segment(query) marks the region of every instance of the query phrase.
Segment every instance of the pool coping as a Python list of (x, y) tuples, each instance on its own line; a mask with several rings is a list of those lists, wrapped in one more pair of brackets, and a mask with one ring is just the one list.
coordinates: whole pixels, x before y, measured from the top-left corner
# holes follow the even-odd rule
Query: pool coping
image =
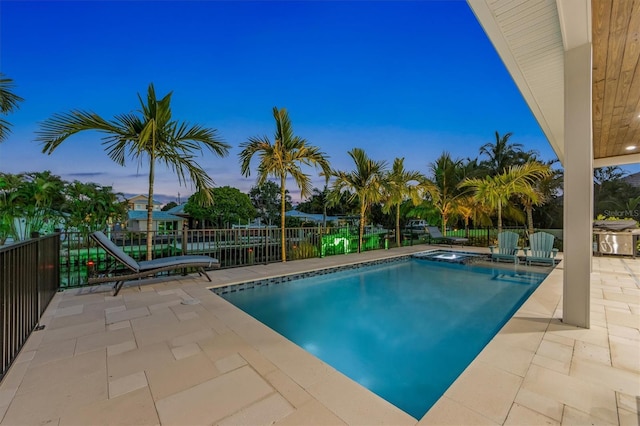
[[(449, 393), (454, 387), (470, 371), (475, 370), (479, 362), (483, 362), (481, 357), (485, 353), (491, 352), (489, 348), (493, 341), (513, 322), (514, 318), (529, 314), (528, 302), (543, 288), (552, 288), (557, 286), (545, 284), (553, 273), (559, 269), (557, 264), (552, 268), (548, 266), (542, 267), (530, 266), (526, 267), (546, 271), (547, 276), (494, 337), (458, 377), (439, 399), (421, 419), (416, 419), (368, 389), (354, 381), (313, 355), (262, 323), (250, 316), (217, 293), (216, 289), (227, 288), (246, 284), (246, 279), (207, 288), (235, 309), (244, 314), (276, 335), (286, 340), (322, 364), (334, 371), (363, 392), (378, 401), (369, 401), (370, 404), (387, 405), (385, 410), (398, 411), (403, 416), (407, 416), (420, 424), (425, 421), (429, 424), (440, 424), (443, 420), (441, 411), (444, 404), (445, 420), (451, 415), (448, 405), (462, 405), (455, 410), (461, 413), (468, 413), (467, 405), (473, 405), (474, 401), (478, 399), (478, 395), (474, 393), (462, 397), (466, 392), (457, 391), (454, 398)], [(328, 274), (333, 271), (353, 269), (374, 264), (388, 263), (410, 258), (417, 253), (433, 251), (450, 251), (484, 255), (489, 254), (485, 250), (479, 249), (469, 251), (453, 248), (434, 247), (427, 250), (423, 249), (407, 254), (399, 254), (369, 261), (357, 261), (345, 263), (335, 267), (317, 268), (311, 268), (291, 274), (277, 274), (248, 282), (279, 280), (286, 282), (292, 281), (294, 276), (299, 277)], [(547, 324), (551, 322), (552, 316), (560, 302), (560, 292), (557, 292), (557, 300), (548, 314)], [(508, 269), (512, 269), (515, 265), (502, 262), (490, 262), (494, 267)], [(541, 341), (545, 331), (541, 330), (537, 335)], [(481, 424), (487, 422), (491, 417), (483, 417)], [(493, 368), (502, 369), (503, 365), (497, 364)], [(496, 417), (490, 422), (498, 422)], [(514, 400), (510, 399), (509, 406)], [(508, 413), (503, 413), (505, 418)], [(518, 265), (523, 268), (526, 265)], [(479, 411), (483, 412), (481, 406)]]
[(232, 283), (209, 287), (212, 292), (217, 295), (222, 295), (250, 289), (257, 287), (266, 286), (277, 284), (285, 283), (301, 279), (325, 275), (343, 271), (355, 270), (360, 268), (398, 262), (410, 259), (413, 255), (402, 255), (394, 257), (374, 260), (331, 267), (309, 271), (281, 275), (242, 282)]
[[(406, 261), (413, 259), (429, 261), (437, 264), (448, 263), (458, 265), (463, 264), (459, 262), (452, 262), (442, 259), (431, 259), (418, 256), (423, 253), (440, 252), (463, 253), (483, 260), (486, 264), (464, 262), (465, 265), (471, 265), (495, 269), (510, 270), (518, 268), (540, 274), (545, 273), (544, 279), (536, 285), (535, 290), (528, 296), (527, 300), (532, 296), (547, 278), (553, 269), (550, 267), (538, 268), (521, 264), (494, 262), (487, 253), (437, 248), (407, 254), (360, 262), (295, 273), (269, 277), (255, 280), (225, 284), (208, 288), (215, 294), (221, 297), (237, 309), (244, 311), (228, 300), (224, 299), (224, 295), (235, 293), (259, 287), (289, 283), (301, 279), (326, 275), (339, 272), (357, 270), (362, 268)], [(366, 387), (358, 383), (344, 373), (337, 371), (361, 387), (405, 414), (412, 416)], [(526, 302), (522, 304), (489, 341), (485, 347), (493, 340)], [(454, 383), (480, 354), (479, 352), (454, 381)], [(288, 340), (288, 338), (252, 317), (278, 335)], [(334, 369), (331, 365), (309, 353), (310, 355)], [(420, 418), (424, 418), (437, 402)], [(446, 390), (438, 399), (445, 397)], [(295, 342), (291, 343), (299, 347)], [(540, 269), (544, 269), (543, 273)]]

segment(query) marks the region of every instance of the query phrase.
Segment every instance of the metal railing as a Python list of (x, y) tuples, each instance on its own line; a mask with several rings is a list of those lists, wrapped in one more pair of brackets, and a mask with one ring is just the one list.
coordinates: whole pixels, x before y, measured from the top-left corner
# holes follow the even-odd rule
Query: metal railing
[(19, 243), (0, 248), (0, 340), (2, 344), (0, 372), (0, 379), (2, 378), (26, 341), (30, 334), (36, 327), (43, 313), (59, 287), (60, 233), (55, 233), (44, 237), (32, 236), (33, 238)]
[[(265, 264), (282, 261), (282, 246), (280, 228), (205, 229), (155, 232), (151, 235), (152, 258), (193, 254), (208, 255), (219, 260), (221, 268), (227, 268), (260, 264)], [(62, 288), (86, 285), (88, 277), (94, 274), (116, 273), (124, 268), (93, 243), (86, 233), (64, 232), (62, 237), (60, 262), (61, 284)], [(352, 227), (329, 228), (315, 227), (287, 228), (285, 232), (285, 247), (287, 260), (294, 260), (350, 253), (358, 251), (358, 228)], [(107, 234), (111, 239), (133, 258), (139, 261), (146, 260), (147, 250), (147, 232), (118, 231)], [(386, 229), (368, 227), (363, 238), (362, 251), (384, 248), (385, 237), (389, 234)]]
[[(282, 248), (280, 228), (261, 228), (213, 229), (203, 229), (155, 232), (151, 234), (153, 258), (193, 254), (208, 255), (219, 260), (221, 268), (226, 268), (282, 262)], [(124, 268), (91, 241), (86, 233), (64, 232), (62, 236), (60, 264), (61, 288), (74, 287), (86, 285), (88, 277), (94, 274), (116, 273)], [(285, 247), (287, 260), (294, 260), (358, 252), (359, 239), (357, 227), (301, 227), (285, 229)], [(121, 231), (108, 234), (111, 239), (133, 258), (139, 261), (146, 260), (147, 244), (147, 233), (140, 231)], [(395, 247), (394, 231), (367, 226), (363, 240), (362, 251)], [(463, 229), (446, 231), (448, 236), (468, 236), (470, 245), (484, 247), (497, 243), (497, 228), (469, 229), (469, 234)], [(428, 234), (403, 232), (402, 245), (429, 243)], [(505, 228), (520, 234), (522, 244), (526, 245), (527, 238), (525, 228)]]

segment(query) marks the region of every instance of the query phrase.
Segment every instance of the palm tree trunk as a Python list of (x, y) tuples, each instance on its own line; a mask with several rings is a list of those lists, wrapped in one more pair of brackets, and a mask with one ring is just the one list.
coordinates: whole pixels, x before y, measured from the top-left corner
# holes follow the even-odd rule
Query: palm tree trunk
[(360, 213), (360, 225), (359, 234), (358, 253), (362, 252), (363, 242), (364, 233), (365, 227), (365, 223), (366, 205), (363, 201), (361, 204)]
[(400, 238), (400, 204), (396, 204), (396, 224), (395, 228), (396, 236), (396, 246), (400, 248), (401, 243)]
[(534, 228), (532, 212), (533, 209), (531, 205), (526, 205), (525, 208), (527, 216), (528, 227), (528, 231), (529, 235), (533, 234), (534, 232)]
[(501, 209), (502, 205), (501, 200), (498, 200), (498, 233), (501, 233), (502, 231), (502, 214)]
[(327, 210), (327, 206), (326, 199), (323, 204), (323, 234), (327, 233), (326, 232), (326, 224)]
[(286, 205), (285, 198), (286, 193), (285, 186), (285, 177), (284, 174), (281, 178), (281, 252), (282, 262), (286, 262), (286, 243), (285, 236), (286, 238), (285, 227), (285, 209)]
[(448, 216), (447, 214), (443, 212), (442, 215), (442, 227), (441, 232), (443, 236), (446, 236), (446, 225), (448, 220)]
[[(152, 244), (153, 218), (153, 199), (154, 177), (154, 163), (155, 161), (153, 149), (150, 155), (149, 187), (148, 194), (147, 210), (146, 243), (146, 260), (152, 260)], [(155, 132), (153, 137), (155, 142)]]

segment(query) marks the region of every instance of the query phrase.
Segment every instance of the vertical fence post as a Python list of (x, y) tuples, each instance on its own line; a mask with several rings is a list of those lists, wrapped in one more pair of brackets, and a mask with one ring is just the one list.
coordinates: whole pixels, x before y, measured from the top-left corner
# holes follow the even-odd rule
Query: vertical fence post
[(264, 264), (267, 265), (268, 263), (268, 237), (269, 229), (265, 224), (264, 231)]

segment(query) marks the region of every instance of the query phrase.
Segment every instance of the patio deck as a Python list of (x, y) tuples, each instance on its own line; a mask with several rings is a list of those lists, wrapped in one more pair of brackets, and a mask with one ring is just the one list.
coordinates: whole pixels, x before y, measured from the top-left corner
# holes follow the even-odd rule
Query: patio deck
[[(591, 281), (591, 329), (582, 329), (561, 324), (562, 262), (424, 417), (416, 420), (311, 355), (209, 291), (210, 283), (196, 276), (147, 281), (144, 286), (125, 286), (120, 295), (114, 298), (105, 286), (58, 292), (43, 317), (44, 330), (34, 332), (0, 386), (0, 417), (2, 425), (65, 425), (124, 424), (147, 425), (263, 424), (296, 425), (392, 424), (396, 425), (459, 424), (640, 424), (640, 260), (611, 257), (594, 257)], [(215, 271), (211, 275), (216, 286), (404, 254), (427, 249), (424, 245), (391, 250)]]

